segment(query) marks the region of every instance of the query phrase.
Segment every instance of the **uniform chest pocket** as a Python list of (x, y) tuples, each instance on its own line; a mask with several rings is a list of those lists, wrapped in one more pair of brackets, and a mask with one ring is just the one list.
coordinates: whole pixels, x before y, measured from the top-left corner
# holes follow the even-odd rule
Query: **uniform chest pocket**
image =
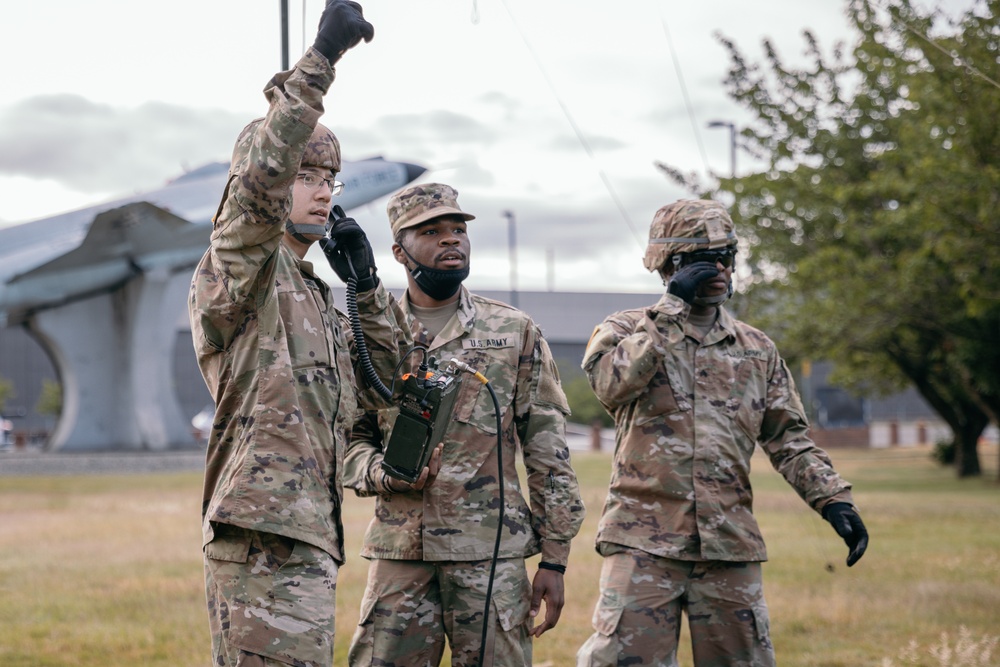
[(637, 426), (659, 418), (685, 410), (690, 410), (691, 406), (688, 400), (676, 392), (667, 372), (661, 370), (654, 375), (646, 389), (635, 401), (635, 422)]
[(289, 356), (293, 368), (330, 367), (333, 361), (333, 339), (337, 332), (332, 331), (324, 299), (318, 290), (305, 288), (280, 290), (277, 292), (279, 312), (284, 327)]
[[(494, 436), (497, 432), (497, 417), (491, 394), (485, 384), (466, 373), (454, 410), (454, 417), (456, 421), (471, 425), (486, 433)], [(516, 366), (496, 356), (480, 352), (463, 355), (461, 360), (467, 363), (485, 376), (496, 394), (501, 412), (500, 417), (501, 423), (505, 423), (507, 409), (513, 402), (517, 370)]]
[(734, 368), (733, 384), (728, 398), (725, 404), (725, 411), (752, 441), (756, 441), (759, 434), (766, 404), (766, 388), (767, 368), (765, 360), (752, 357), (744, 357)]

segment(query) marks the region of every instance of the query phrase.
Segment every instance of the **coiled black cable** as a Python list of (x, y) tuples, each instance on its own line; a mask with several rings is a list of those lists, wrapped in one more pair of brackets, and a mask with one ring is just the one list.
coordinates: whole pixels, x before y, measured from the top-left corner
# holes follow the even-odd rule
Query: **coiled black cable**
[(370, 386), (381, 396), (387, 400), (391, 400), (394, 392), (382, 382), (374, 369), (364, 337), (357, 305), (357, 280), (355, 276), (353, 267), (348, 258), (348, 264), (352, 274), (347, 280), (345, 298), (348, 314), (356, 348), (360, 367), (363, 375)]
[(482, 667), (484, 662), (486, 643), (489, 625), (490, 610), (495, 571), (501, 542), (504, 518), (505, 502), (502, 450), (502, 431), (500, 406), (495, 392), (490, 383), (486, 380), (485, 385), (489, 391), (493, 402), (497, 424), (497, 447), (498, 469), (499, 497), (498, 525), (493, 554), (491, 559), (491, 563), (487, 589), (480, 649), (478, 667)]

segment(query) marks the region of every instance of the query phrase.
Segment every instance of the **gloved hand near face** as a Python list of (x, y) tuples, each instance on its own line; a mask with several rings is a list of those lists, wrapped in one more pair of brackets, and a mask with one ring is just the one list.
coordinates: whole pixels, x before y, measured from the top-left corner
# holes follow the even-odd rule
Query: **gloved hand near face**
[(342, 207), (335, 205), (330, 214), (330, 230), (327, 237), (322, 238), (319, 243), (331, 267), (345, 284), (352, 275), (357, 278), (357, 292), (362, 293), (375, 288), (379, 282), (377, 271), (372, 249), (365, 233), (358, 223), (352, 218), (347, 217)]
[(715, 264), (707, 262), (696, 262), (685, 266), (674, 273), (669, 282), (667, 292), (677, 296), (691, 305), (697, 296), (698, 289), (702, 283), (720, 274), (719, 270)]

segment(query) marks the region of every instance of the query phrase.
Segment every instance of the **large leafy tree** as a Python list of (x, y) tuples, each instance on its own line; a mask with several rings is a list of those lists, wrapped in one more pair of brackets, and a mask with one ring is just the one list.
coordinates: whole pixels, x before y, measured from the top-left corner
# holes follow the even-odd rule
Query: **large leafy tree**
[[(749, 64), (735, 43), (720, 36), (732, 60), (726, 83), (730, 95), (753, 113), (755, 120), (740, 132), (740, 144), (767, 167), (736, 179), (721, 179), (711, 196), (732, 199), (754, 277), (746, 288), (764, 325), (779, 335), (789, 355), (834, 360), (841, 383), (870, 390), (891, 390), (911, 382), (954, 431), (959, 476), (980, 475), (977, 442), (985, 427), (1000, 414), (1000, 222), (997, 218), (1000, 178), (1000, 0), (978, 0), (966, 14), (954, 19), (915, 6), (908, 0), (848, 0), (847, 13), (858, 38), (851, 52), (839, 45), (826, 57), (812, 33), (805, 32), (808, 66), (788, 68), (767, 40), (765, 64)], [(695, 180), (661, 164), (667, 173), (694, 190), (704, 190)]]

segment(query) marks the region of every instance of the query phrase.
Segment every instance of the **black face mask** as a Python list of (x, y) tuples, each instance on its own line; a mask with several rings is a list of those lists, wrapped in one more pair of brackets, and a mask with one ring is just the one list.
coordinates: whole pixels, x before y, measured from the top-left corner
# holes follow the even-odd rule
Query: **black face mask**
[(443, 301), (453, 296), (458, 290), (461, 284), (468, 276), (470, 272), (470, 266), (461, 269), (443, 270), (435, 269), (424, 265), (419, 262), (400, 244), (407, 257), (416, 265), (414, 269), (409, 269), (410, 274), (423, 292), (436, 301)]

